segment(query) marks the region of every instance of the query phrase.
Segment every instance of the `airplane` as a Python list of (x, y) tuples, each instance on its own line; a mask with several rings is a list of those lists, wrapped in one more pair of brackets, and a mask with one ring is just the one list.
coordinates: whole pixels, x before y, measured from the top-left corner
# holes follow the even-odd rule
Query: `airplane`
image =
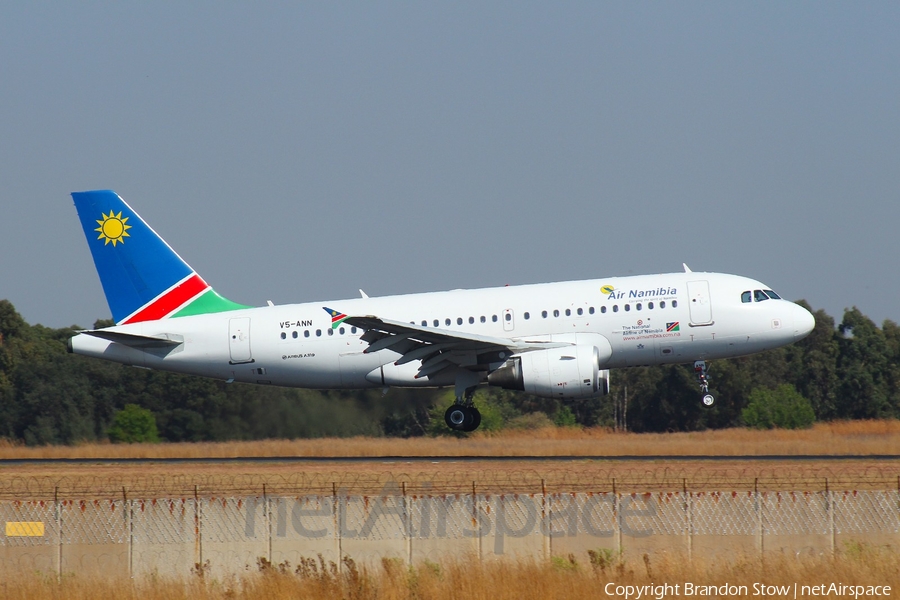
[(375, 297), (360, 292), (360, 298), (308, 303), (251, 307), (223, 298), (162, 239), (119, 195), (109, 189), (71, 193), (116, 326), (78, 332), (67, 343), (69, 352), (135, 366), (238, 382), (318, 389), (356, 389), (402, 387), (454, 387), (456, 400), (444, 415), (447, 426), (456, 431), (475, 431), (482, 418), (472, 399), (477, 388), (488, 385), (564, 401), (602, 396), (609, 393), (610, 369), (693, 362), (703, 404), (709, 406), (716, 400), (709, 392), (707, 361), (746, 355), (788, 345), (808, 335), (816, 323), (808, 310), (777, 295), (770, 287), (754, 279), (723, 273), (692, 272), (685, 264), (683, 272)]

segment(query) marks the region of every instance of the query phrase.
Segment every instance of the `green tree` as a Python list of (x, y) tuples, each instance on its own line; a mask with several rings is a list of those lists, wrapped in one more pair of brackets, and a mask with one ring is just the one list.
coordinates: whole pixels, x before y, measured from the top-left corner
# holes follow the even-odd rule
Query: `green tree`
[(887, 379), (888, 365), (888, 345), (883, 331), (855, 307), (846, 311), (839, 328), (837, 374), (840, 381), (838, 388), (838, 403), (835, 417), (857, 419), (890, 417), (895, 415), (888, 399)]
[[(801, 394), (809, 399), (819, 420), (827, 420), (837, 418), (839, 414), (838, 403), (838, 395), (839, 381), (837, 373), (837, 364), (840, 352), (838, 337), (834, 319), (822, 310), (813, 311), (816, 325), (811, 334), (791, 347), (800, 352), (798, 357), (799, 369), (794, 378), (793, 383)], [(801, 301), (800, 305), (812, 310), (807, 304)]]
[(790, 384), (781, 384), (776, 389), (758, 388), (751, 393), (748, 405), (742, 412), (742, 418), (748, 426), (761, 429), (768, 429), (777, 428), (788, 429), (809, 428), (815, 421), (815, 414), (809, 400), (805, 398)]
[(568, 406), (562, 405), (556, 412), (553, 417), (553, 423), (559, 427), (574, 427), (578, 425), (575, 415)]
[(128, 404), (114, 415), (112, 426), (107, 431), (110, 440), (115, 443), (136, 443), (149, 442), (154, 443), (160, 441), (157, 429), (156, 420), (152, 412), (135, 404)]

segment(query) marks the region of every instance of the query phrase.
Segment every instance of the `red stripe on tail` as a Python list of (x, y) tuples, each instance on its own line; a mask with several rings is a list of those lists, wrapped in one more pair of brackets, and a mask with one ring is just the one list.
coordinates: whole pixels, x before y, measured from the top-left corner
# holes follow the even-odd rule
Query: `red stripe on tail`
[(196, 273), (182, 283), (152, 301), (132, 316), (126, 319), (123, 324), (155, 320), (161, 319), (168, 315), (192, 298), (210, 287)]

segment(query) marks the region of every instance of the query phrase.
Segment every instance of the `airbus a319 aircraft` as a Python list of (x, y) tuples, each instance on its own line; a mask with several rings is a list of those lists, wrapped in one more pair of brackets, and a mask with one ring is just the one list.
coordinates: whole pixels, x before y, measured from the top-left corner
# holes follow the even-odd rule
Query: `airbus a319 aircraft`
[(477, 386), (488, 385), (566, 401), (608, 394), (610, 369), (693, 362), (703, 404), (715, 402), (708, 389), (706, 361), (745, 355), (787, 345), (810, 334), (815, 318), (805, 308), (780, 298), (769, 286), (753, 279), (727, 274), (693, 272), (684, 265), (684, 272), (381, 297), (367, 297), (311, 303), (250, 307), (233, 302), (217, 294), (152, 228), (113, 191), (73, 192), (73, 197), (116, 326), (80, 332), (68, 341), (69, 352), (136, 366), (240, 382), (321, 389), (455, 386), (456, 402), (445, 413), (446, 424), (454, 430), (475, 431), (482, 419), (472, 399)]

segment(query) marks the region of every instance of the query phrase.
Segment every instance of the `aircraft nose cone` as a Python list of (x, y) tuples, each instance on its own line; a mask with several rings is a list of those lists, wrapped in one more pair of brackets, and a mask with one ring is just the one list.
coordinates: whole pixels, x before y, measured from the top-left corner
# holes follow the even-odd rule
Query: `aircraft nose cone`
[(795, 341), (804, 338), (812, 331), (815, 326), (815, 320), (812, 314), (807, 310), (801, 306), (795, 304), (794, 327), (794, 337)]

